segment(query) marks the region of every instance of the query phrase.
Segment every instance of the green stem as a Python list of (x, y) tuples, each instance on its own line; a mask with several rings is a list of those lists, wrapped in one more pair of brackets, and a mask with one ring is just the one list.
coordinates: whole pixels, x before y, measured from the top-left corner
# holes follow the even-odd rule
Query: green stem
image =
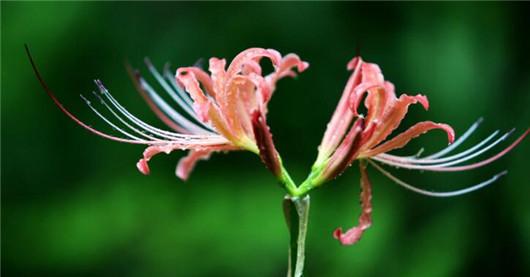
[(289, 195), (294, 196), (298, 196), (298, 189), (296, 185), (286, 170), (282, 167), (280, 181), (284, 186), (284, 187), (287, 191)]
[(288, 270), (287, 277), (298, 277), (302, 276), (305, 256), (305, 242), (307, 230), (309, 214), (310, 200), (309, 194), (302, 198), (297, 197), (285, 196), (283, 204), (285, 219), (290, 232), (289, 256), (288, 263)]
[(279, 178), (280, 183), (284, 185), (284, 187), (289, 195), (292, 197), (302, 197), (315, 187), (314, 182), (315, 174), (311, 173), (305, 181), (299, 186), (296, 185), (286, 170), (282, 167), (281, 174)]

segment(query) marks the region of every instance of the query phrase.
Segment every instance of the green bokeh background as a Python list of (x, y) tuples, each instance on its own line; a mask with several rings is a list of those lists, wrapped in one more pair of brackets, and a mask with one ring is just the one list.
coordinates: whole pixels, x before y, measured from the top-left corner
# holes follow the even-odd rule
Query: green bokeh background
[[(65, 104), (87, 122), (99, 127), (103, 126), (78, 97), (96, 88), (90, 80), (100, 77), (114, 95), (131, 110), (152, 123), (159, 124), (133, 88), (123, 66), (124, 58), (143, 71), (142, 58), (148, 56), (159, 66), (168, 61), (181, 66), (194, 64), (198, 58), (221, 57), (232, 58), (241, 50), (255, 46), (277, 49), (283, 53), (295, 52), (312, 65), (296, 79), (281, 80), (269, 108), (269, 121), (277, 146), (294, 178), (299, 181), (307, 174), (326, 125), (348, 77), (345, 66), (359, 44), (364, 59), (378, 63), (399, 92), (420, 92), (428, 95), (432, 108), (427, 113), (418, 106), (412, 107), (403, 127), (425, 119), (450, 123), (459, 135), (481, 115), (486, 120), (471, 140), (477, 142), (494, 130), (517, 127), (520, 134), (530, 123), (530, 56), (528, 4), (505, 3), (196, 3), (27, 3), (1, 2), (2, 64), (2, 275), (13, 276), (283, 276), (286, 270), (287, 230), (280, 211), (283, 192), (255, 155), (244, 152), (214, 155), (209, 162), (201, 162), (187, 183), (176, 179), (173, 168), (183, 153), (157, 156), (151, 163), (152, 175), (143, 177), (134, 167), (143, 147), (114, 143), (88, 133), (61, 114), (39, 87), (24, 53), (23, 44), (28, 42), (46, 80)], [(373, 170), (369, 170), (373, 185), (373, 224), (359, 244), (341, 248), (331, 235), (336, 226), (350, 227), (358, 218), (359, 175), (355, 166), (338, 179), (313, 192), (307, 248), (306, 276), (451, 276), (474, 275), (530, 276), (530, 180), (528, 176), (530, 147), (527, 141), (495, 164), (465, 173), (436, 173), (393, 170), (399, 176), (426, 189), (449, 190), (480, 182), (507, 168), (510, 174), (491, 186), (469, 195), (447, 199), (435, 199), (407, 192)], [(429, 153), (445, 145), (445, 134), (433, 132), (411, 143), (403, 153), (413, 153), (423, 146)]]

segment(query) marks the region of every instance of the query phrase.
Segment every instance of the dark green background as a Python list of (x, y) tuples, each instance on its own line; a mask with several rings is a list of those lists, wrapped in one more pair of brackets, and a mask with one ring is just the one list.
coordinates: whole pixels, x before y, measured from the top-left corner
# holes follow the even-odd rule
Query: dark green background
[[(519, 135), (528, 125), (530, 117), (530, 54), (528, 5), (491, 3), (172, 3), (2, 3), (2, 274), (9, 276), (284, 276), (286, 268), (287, 234), (280, 207), (283, 192), (255, 155), (241, 152), (215, 155), (209, 162), (201, 162), (187, 183), (176, 179), (173, 169), (182, 153), (157, 156), (151, 163), (152, 175), (143, 177), (134, 167), (144, 148), (107, 141), (85, 131), (60, 113), (39, 87), (24, 53), (23, 44), (28, 43), (47, 81), (67, 107), (91, 124), (103, 126), (78, 97), (96, 88), (90, 80), (100, 77), (114, 95), (132, 111), (154, 123), (159, 124), (132, 87), (123, 66), (124, 58), (141, 69), (143, 56), (149, 56), (160, 67), (167, 61), (183, 66), (211, 56), (231, 58), (244, 49), (255, 46), (277, 49), (283, 53), (295, 52), (312, 65), (296, 80), (281, 80), (269, 108), (269, 121), (277, 146), (294, 178), (299, 181), (307, 174), (328, 121), (348, 76), (345, 66), (359, 44), (364, 59), (378, 63), (400, 92), (427, 94), (432, 106), (428, 113), (415, 105), (401, 128), (425, 119), (450, 123), (460, 135), (480, 115), (486, 120), (471, 141), (477, 142), (494, 130), (517, 127)], [(359, 244), (341, 248), (331, 235), (336, 226), (350, 227), (359, 215), (359, 175), (355, 166), (338, 179), (313, 192), (307, 248), (306, 276), (381, 276), (530, 275), (530, 213), (529, 142), (525, 143), (493, 165), (465, 173), (427, 173), (393, 170), (402, 178), (427, 189), (450, 190), (480, 182), (507, 168), (510, 174), (491, 186), (469, 195), (447, 199), (435, 199), (407, 192), (373, 170), (369, 170), (373, 185), (373, 224)], [(443, 133), (433, 132), (411, 143), (404, 153), (412, 153), (423, 146), (431, 153), (446, 144)]]

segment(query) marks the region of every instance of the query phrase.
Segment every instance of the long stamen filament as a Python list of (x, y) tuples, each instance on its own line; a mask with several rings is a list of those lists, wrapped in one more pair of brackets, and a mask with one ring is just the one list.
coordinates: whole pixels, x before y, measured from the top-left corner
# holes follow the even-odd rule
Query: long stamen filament
[(108, 99), (113, 106), (135, 124), (143, 129), (148, 130), (152, 132), (157, 132), (161, 134), (164, 138), (172, 139), (180, 137), (184, 137), (185, 135), (163, 130), (152, 126), (146, 123), (133, 115), (119, 103), (101, 83), (99, 80), (96, 80), (96, 84), (98, 85), (100, 92), (104, 95), (106, 99)]
[(93, 107), (91, 102), (86, 98), (82, 95), (79, 96), (85, 101), (85, 102), (90, 109), (100, 118), (110, 126), (114, 129), (126, 136), (134, 140), (139, 141), (143, 141), (143, 139), (133, 135), (125, 131), (116, 125), (100, 113), (97, 109)]
[(462, 195), (482, 188), (496, 181), (501, 177), (507, 174), (506, 170), (499, 173), (495, 175), (491, 178), (485, 181), (467, 188), (459, 190), (446, 192), (437, 192), (429, 191), (418, 188), (403, 181), (392, 175), (392, 174), (385, 170), (374, 162), (370, 160), (367, 161), (383, 174), (396, 183), (401, 186), (407, 189), (423, 195), (434, 197), (450, 197)]
[(448, 167), (451, 165), (455, 165), (479, 155), (488, 150), (507, 137), (511, 132), (507, 133), (485, 148), (468, 156), (458, 160), (446, 163), (434, 165), (427, 166), (393, 161), (379, 157), (373, 157), (373, 159), (381, 162), (386, 164), (409, 169), (427, 170), (434, 171), (457, 171), (468, 170), (483, 166), (490, 163), (506, 154), (507, 153), (521, 142), (526, 136), (530, 130), (529, 129), (522, 135), (517, 139), (510, 145), (500, 152), (493, 156), (487, 159), (480, 162), (474, 163), (469, 165)]
[(433, 164), (445, 162), (457, 159), (465, 156), (473, 152), (481, 147), (495, 137), (500, 131), (497, 130), (485, 139), (479, 143), (472, 147), (464, 151), (454, 155), (447, 157), (439, 159), (429, 159), (425, 158), (421, 159), (407, 158), (389, 154), (381, 154), (377, 156), (386, 159), (404, 163), (425, 164)]
[[(193, 105), (193, 103), (189, 95), (181, 88), (177, 85), (175, 78), (172, 74), (169, 69), (169, 64), (166, 64), (164, 68), (164, 76), (174, 89), (173, 91), (167, 91), (172, 98), (181, 106), (186, 106), (190, 109), (190, 113), (196, 116), (196, 115), (191, 108)], [(185, 105), (181, 102), (185, 101), (183, 102), (188, 105)]]
[[(113, 111), (103, 99), (96, 94), (102, 103), (102, 104), (106, 106), (118, 120), (135, 132), (140, 134), (145, 137), (149, 137), (153, 140), (145, 140), (139, 137), (133, 135), (129, 133), (122, 129), (112, 122), (94, 107), (92, 105), (90, 101), (81, 95), (81, 97), (92, 111), (105, 122), (109, 125), (114, 129), (131, 139), (137, 143), (157, 145), (162, 144), (175, 143), (184, 144), (182, 145), (191, 144), (195, 144), (199, 143), (207, 145), (213, 145), (226, 143), (226, 140), (220, 136), (205, 136), (201, 137), (184, 135), (180, 135), (180, 137), (170, 137), (169, 140), (163, 140), (156, 138), (154, 138), (133, 127), (126, 122)], [(152, 130), (146, 128), (142, 128), (144, 126), (138, 126), (148, 132)], [(164, 136), (164, 134), (157, 132), (153, 135)], [(153, 129), (157, 128), (152, 127)], [(131, 119), (130, 117), (127, 118)]]
[[(152, 133), (147, 130), (142, 131), (137, 129), (133, 126), (131, 125), (124, 119), (115, 112), (106, 102), (101, 96), (94, 91), (92, 92), (96, 98), (97, 97), (101, 104), (107, 108), (112, 114), (115, 117), (124, 125), (136, 133), (148, 139), (155, 140), (162, 140), (159, 138), (153, 137), (157, 135), (159, 134), (155, 133)], [(151, 136), (151, 134), (154, 135), (154, 136)]]
[[(214, 136), (214, 135), (203, 135), (185, 134), (181, 134), (168, 131), (157, 128), (150, 125), (139, 119), (133, 115), (120, 104), (110, 93), (102, 84), (99, 80), (96, 80), (96, 84), (97, 84), (99, 88), (101, 93), (109, 100), (114, 107), (115, 107), (129, 119), (138, 126), (143, 128), (152, 132), (159, 132), (161, 137), (163, 136), (169, 139), (180, 139), (182, 138), (193, 139), (210, 138)], [(221, 136), (215, 135), (216, 137), (220, 137)]]
[(60, 102), (44, 80), (39, 71), (32, 57), (28, 46), (24, 44), (26, 53), (31, 64), (33, 70), (40, 84), (46, 93), (51, 99), (54, 103), (63, 113), (80, 126), (92, 133), (107, 139), (111, 140), (125, 143), (138, 144), (147, 144), (146, 142), (133, 140), (128, 139), (111, 135), (98, 130), (88, 125), (82, 121), (62, 105), (62, 103)]
[[(156, 69), (148, 58), (144, 59), (146, 65), (151, 73), (159, 83), (162, 87), (178, 104), (187, 113), (197, 122), (208, 131), (214, 132), (212, 127), (205, 123), (200, 120), (197, 115), (193, 110), (190, 105), (183, 101), (179, 98), (161, 75), (157, 69)], [(140, 79), (147, 84), (148, 84), (144, 79)], [(174, 86), (176, 86), (176, 83), (173, 79)]]
[(159, 107), (170, 117), (177, 123), (182, 126), (186, 129), (194, 133), (213, 134), (213, 133), (208, 131), (192, 122), (187, 119), (174, 109), (170, 107), (168, 103), (160, 97), (150, 85), (142, 78), (140, 78), (140, 84), (145, 90), (149, 96), (156, 104)]

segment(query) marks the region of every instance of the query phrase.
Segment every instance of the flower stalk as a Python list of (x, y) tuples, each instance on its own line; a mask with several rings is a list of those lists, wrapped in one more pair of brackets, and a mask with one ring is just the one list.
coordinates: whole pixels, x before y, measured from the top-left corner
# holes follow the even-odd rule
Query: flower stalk
[(298, 277), (302, 276), (304, 266), (305, 254), (305, 243), (307, 232), (310, 203), (310, 196), (308, 195), (301, 198), (297, 197), (285, 196), (283, 203), (284, 215), (289, 230), (290, 238), (289, 246), (288, 267), (287, 277)]

